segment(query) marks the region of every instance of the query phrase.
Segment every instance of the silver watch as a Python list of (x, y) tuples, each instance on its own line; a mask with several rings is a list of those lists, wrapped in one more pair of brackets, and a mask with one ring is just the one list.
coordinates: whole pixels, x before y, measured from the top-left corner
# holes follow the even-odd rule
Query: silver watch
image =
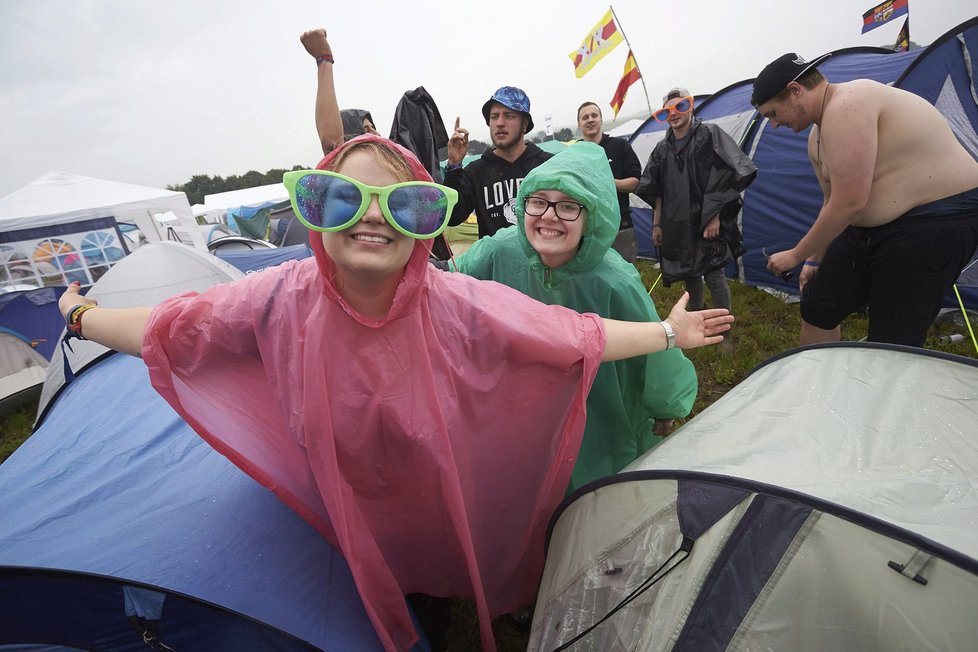
[(666, 346), (665, 351), (676, 347), (676, 334), (671, 324), (668, 321), (664, 320), (660, 322), (666, 335)]

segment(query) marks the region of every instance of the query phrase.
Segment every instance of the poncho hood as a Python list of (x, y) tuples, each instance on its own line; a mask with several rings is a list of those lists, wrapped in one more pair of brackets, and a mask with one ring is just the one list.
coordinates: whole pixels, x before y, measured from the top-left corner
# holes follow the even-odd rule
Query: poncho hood
[[(422, 285), (429, 266), (428, 261), (433, 240), (416, 240), (413, 252), (406, 266), (392, 306), (386, 320), (374, 320), (363, 316), (347, 303), (335, 285), (336, 272), (332, 261), (325, 250), (320, 232), (310, 231), (310, 244), (324, 281), (323, 294), (342, 306), (345, 311), (363, 324), (376, 326), (389, 320), (399, 318), (411, 310), (416, 303), (418, 290)], [(387, 139), (371, 134), (365, 134), (349, 141), (331, 152), (320, 161), (316, 168), (322, 170), (329, 169), (340, 153), (359, 144), (367, 142), (374, 142), (386, 147), (405, 160), (411, 170), (416, 181), (432, 182), (432, 177), (413, 153), (407, 149)]]
[(588, 214), (579, 250), (572, 260), (552, 272), (553, 281), (558, 283), (561, 277), (592, 269), (601, 262), (618, 234), (620, 219), (617, 196), (611, 169), (605, 151), (599, 145), (588, 142), (579, 142), (535, 168), (526, 176), (519, 189), (515, 207), (521, 244), (526, 254), (535, 267), (545, 267), (525, 235), (525, 222), (524, 199), (539, 190), (557, 190), (574, 198), (586, 207)]

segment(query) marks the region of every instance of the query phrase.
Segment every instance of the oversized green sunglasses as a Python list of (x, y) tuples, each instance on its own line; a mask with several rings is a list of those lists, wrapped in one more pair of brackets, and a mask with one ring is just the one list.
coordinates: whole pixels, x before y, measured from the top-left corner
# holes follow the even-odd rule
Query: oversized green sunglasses
[(360, 220), (367, 210), (372, 196), (377, 195), (382, 213), (389, 224), (401, 234), (417, 239), (430, 239), (442, 233), (459, 196), (455, 190), (431, 182), (411, 181), (380, 187), (369, 186), (339, 173), (319, 170), (301, 170), (284, 173), (283, 182), (289, 193), (294, 211), (304, 225), (313, 230), (323, 232), (333, 232), (345, 230)]

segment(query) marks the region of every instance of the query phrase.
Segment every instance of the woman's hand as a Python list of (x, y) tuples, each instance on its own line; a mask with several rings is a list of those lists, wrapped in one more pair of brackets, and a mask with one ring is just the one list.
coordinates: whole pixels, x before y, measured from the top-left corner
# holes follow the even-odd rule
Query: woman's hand
[(673, 307), (667, 319), (676, 334), (676, 346), (683, 349), (694, 348), (706, 345), (718, 344), (723, 341), (722, 333), (730, 329), (730, 324), (734, 321), (734, 317), (724, 308), (687, 312), (686, 307), (689, 300), (689, 293), (685, 292)]
[(80, 295), (80, 282), (71, 282), (59, 300), (59, 309), (63, 318), (67, 319), (68, 312), (75, 306), (80, 305), (97, 305), (97, 301)]

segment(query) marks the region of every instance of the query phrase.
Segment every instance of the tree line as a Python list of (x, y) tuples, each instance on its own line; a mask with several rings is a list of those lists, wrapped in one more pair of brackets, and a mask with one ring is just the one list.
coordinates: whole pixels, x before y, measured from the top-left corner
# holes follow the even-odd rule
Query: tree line
[[(278, 183), (281, 183), (284, 173), (291, 170), (277, 168), (261, 173), (253, 170), (241, 175), (231, 175), (227, 177), (205, 175), (201, 174), (193, 175), (189, 181), (183, 184), (167, 185), (168, 190), (185, 193), (191, 205), (204, 203), (204, 196), (219, 193)], [(295, 165), (290, 169), (295, 170), (306, 169), (307, 166)]]
[[(204, 203), (204, 196), (208, 195), (272, 184), (281, 182), (283, 174), (290, 170), (276, 168), (263, 173), (252, 170), (242, 175), (232, 175), (225, 177), (200, 174), (194, 175), (185, 183), (165, 186), (169, 190), (185, 193), (191, 205)], [(492, 146), (488, 143), (478, 140), (469, 140), (469, 154), (480, 155)], [(562, 128), (554, 132), (554, 139), (565, 141), (571, 140), (575, 134), (570, 128)], [(548, 139), (544, 131), (540, 131), (527, 139), (531, 142), (538, 143)], [(291, 170), (306, 169), (307, 166), (294, 165)]]

